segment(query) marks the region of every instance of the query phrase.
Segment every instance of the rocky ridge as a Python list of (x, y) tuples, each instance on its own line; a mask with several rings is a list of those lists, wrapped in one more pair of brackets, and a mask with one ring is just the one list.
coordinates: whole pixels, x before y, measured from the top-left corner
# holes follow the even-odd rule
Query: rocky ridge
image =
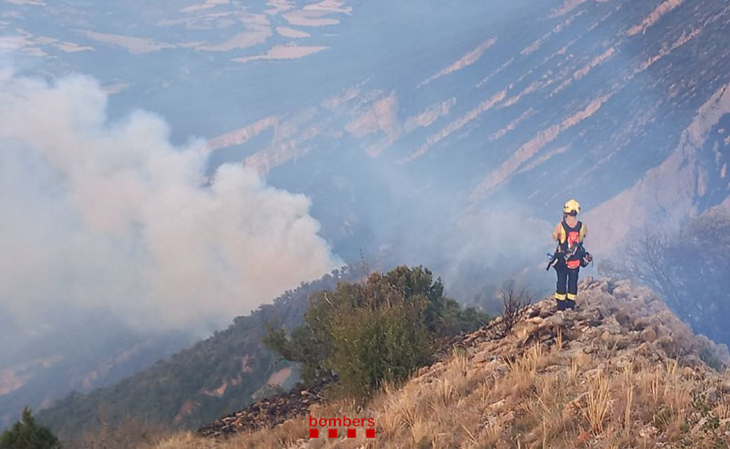
[[(549, 348), (559, 343), (566, 355), (585, 354), (605, 355), (616, 363), (638, 353), (654, 361), (676, 359), (680, 365), (693, 368), (707, 365), (701, 358), (711, 359), (714, 365), (728, 365), (730, 357), (726, 346), (716, 344), (703, 335), (695, 335), (690, 328), (671, 311), (658, 295), (648, 288), (634, 285), (630, 281), (598, 280), (588, 277), (580, 283), (577, 307), (575, 311), (556, 312), (554, 299), (546, 299), (529, 306), (522, 313), (522, 318), (514, 327), (510, 335), (503, 339), (495, 340), (493, 336), (501, 321), (501, 317), (496, 319), (487, 326), (454, 342), (456, 347), (478, 349), (480, 354), (490, 354), (489, 357), (504, 356), (516, 357), (531, 345), (539, 342)], [(604, 353), (607, 348), (611, 353)]]

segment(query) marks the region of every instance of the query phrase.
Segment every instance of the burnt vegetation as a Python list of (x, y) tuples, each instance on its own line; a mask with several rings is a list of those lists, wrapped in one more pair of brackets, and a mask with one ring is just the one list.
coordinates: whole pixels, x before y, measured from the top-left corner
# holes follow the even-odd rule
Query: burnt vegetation
[(498, 338), (503, 338), (510, 334), (517, 323), (522, 320), (525, 310), (532, 302), (532, 298), (526, 288), (519, 289), (515, 286), (514, 282), (510, 282), (498, 292), (498, 296), (501, 300), (502, 306), (502, 312), (500, 318), (495, 323), (493, 330), (493, 337)]

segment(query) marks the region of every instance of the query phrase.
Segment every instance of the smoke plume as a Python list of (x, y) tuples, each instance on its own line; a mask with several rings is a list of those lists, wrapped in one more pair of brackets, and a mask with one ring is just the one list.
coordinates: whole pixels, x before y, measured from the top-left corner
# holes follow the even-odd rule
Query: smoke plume
[(139, 110), (122, 119), (111, 121), (106, 116), (107, 96), (95, 80), (75, 74), (50, 83), (40, 79), (17, 76), (7, 71), (0, 73), (0, 273), (0, 305), (18, 320), (31, 319), (39, 312), (76, 307), (103, 308), (137, 328), (182, 329), (206, 321), (221, 324), (260, 305), (301, 282), (318, 277), (341, 263), (318, 233), (320, 224), (309, 215), (310, 199), (268, 186), (254, 171), (238, 165), (223, 164), (209, 183), (204, 182), (207, 154), (203, 140), (192, 140), (180, 147), (170, 144), (170, 130), (162, 117)]

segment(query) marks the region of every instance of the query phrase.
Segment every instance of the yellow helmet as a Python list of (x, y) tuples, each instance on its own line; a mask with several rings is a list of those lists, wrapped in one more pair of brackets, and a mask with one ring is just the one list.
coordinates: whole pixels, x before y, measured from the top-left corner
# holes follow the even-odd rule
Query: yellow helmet
[(564, 213), (569, 214), (573, 212), (578, 213), (580, 213), (581, 209), (580, 208), (580, 204), (576, 201), (577, 200), (571, 199), (569, 201), (564, 204)]

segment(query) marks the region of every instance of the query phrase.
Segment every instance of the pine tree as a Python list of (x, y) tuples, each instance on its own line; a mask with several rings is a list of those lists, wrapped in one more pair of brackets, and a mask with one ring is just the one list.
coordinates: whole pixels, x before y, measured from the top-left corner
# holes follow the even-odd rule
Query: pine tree
[(10, 430), (4, 431), (0, 436), (0, 449), (60, 449), (61, 445), (56, 436), (46, 427), (36, 424), (35, 420), (30, 409), (27, 407), (23, 410), (21, 420), (15, 423)]

